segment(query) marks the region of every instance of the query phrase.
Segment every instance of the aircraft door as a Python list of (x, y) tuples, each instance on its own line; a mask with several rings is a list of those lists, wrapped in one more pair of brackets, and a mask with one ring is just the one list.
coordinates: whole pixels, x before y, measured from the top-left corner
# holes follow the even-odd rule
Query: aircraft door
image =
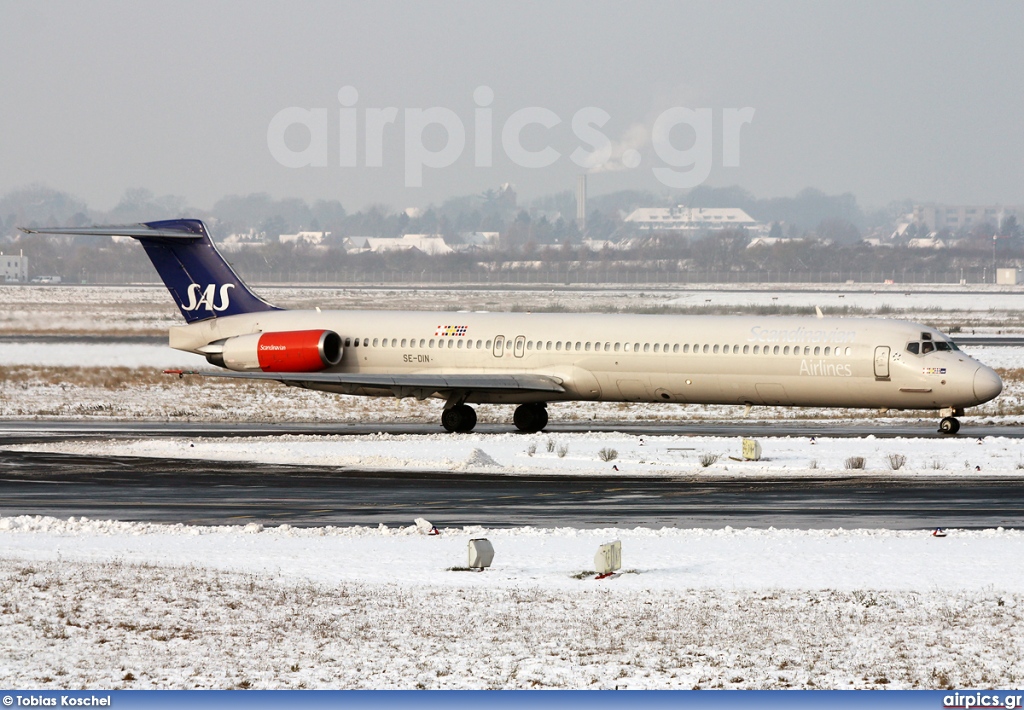
[(515, 339), (514, 344), (514, 356), (517, 358), (521, 358), (524, 356), (525, 346), (525, 336), (520, 335)]
[(876, 379), (886, 379), (890, 378), (889, 371), (890, 346), (879, 346), (875, 348), (874, 365), (874, 371)]
[(493, 355), (496, 357), (502, 357), (504, 352), (504, 336), (497, 336), (494, 341), (493, 348)]

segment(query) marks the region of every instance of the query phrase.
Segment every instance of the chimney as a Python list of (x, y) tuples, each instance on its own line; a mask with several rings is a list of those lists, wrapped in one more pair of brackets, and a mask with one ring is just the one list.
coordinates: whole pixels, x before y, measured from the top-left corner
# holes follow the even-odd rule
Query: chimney
[(585, 232), (586, 228), (586, 210), (587, 188), (587, 177), (585, 173), (578, 177), (577, 194), (577, 223), (581, 232)]

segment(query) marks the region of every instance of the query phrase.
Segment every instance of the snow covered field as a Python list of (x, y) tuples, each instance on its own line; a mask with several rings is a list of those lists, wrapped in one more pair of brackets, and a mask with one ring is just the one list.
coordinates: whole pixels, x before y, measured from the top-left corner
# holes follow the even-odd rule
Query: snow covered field
[[(599, 287), (564, 289), (497, 287), (438, 288), (433, 286), (365, 287), (266, 286), (255, 289), (271, 302), (288, 308), (384, 309), (501, 311), (532, 310), (655, 312), (661, 309), (726, 309), (732, 313), (762, 307), (820, 308), (837, 313), (852, 308), (857, 315), (877, 315), (920, 321), (946, 328), (953, 326), (985, 332), (1001, 331), (1019, 333), (1024, 331), (1024, 287), (974, 285), (967, 287), (943, 285), (809, 284), (804, 287), (794, 286), (741, 289), (723, 285), (637, 288)], [(168, 326), (181, 324), (181, 318), (163, 285), (111, 286), (0, 286), (0, 334), (81, 333), (165, 335)]]
[(10, 366), (125, 368), (190, 369), (210, 366), (204, 357), (172, 349), (165, 344), (160, 345), (130, 342), (111, 343), (107, 342), (101, 343), (77, 342), (70, 344), (43, 342), (0, 342), (0, 365)]
[[(926, 531), (630, 530), (449, 529), (428, 537), (414, 528), (199, 528), (36, 518), (0, 518), (0, 682), (8, 687), (173, 688), (203, 687), (412, 688), (786, 688), (1019, 687), (1024, 680), (1024, 581), (1015, 567), (1024, 554), (1024, 534), (1018, 531), (951, 531), (947, 538), (932, 538)], [(623, 574), (599, 582), (587, 573), (598, 545), (613, 538), (623, 541)], [(468, 539), (490, 538), (496, 549), (494, 567), (482, 573), (452, 571), (465, 564)]]

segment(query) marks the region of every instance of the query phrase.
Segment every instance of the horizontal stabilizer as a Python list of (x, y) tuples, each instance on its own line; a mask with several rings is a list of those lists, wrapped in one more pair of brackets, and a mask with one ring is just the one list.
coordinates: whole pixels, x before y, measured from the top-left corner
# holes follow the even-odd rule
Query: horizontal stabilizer
[(179, 229), (155, 228), (140, 222), (141, 224), (100, 226), (73, 228), (38, 228), (34, 229), (21, 227), (19, 229), (27, 234), (83, 235), (88, 236), (123, 236), (136, 238), (201, 239), (204, 235), (189, 231), (183, 228)]

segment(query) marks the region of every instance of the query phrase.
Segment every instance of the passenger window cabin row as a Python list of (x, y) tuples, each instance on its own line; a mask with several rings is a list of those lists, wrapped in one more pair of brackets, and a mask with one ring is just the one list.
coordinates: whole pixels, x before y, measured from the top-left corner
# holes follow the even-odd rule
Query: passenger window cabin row
[[(852, 351), (850, 347), (771, 345), (689, 344), (574, 341), (531, 341), (525, 343), (525, 351), (620, 352), (674, 354), (700, 354), (789, 355), (807, 357), (849, 356)], [(493, 340), (453, 338), (436, 339), (394, 338), (389, 339), (345, 338), (345, 347), (369, 347), (392, 348), (492, 350)], [(514, 347), (514, 340), (507, 339), (504, 348)]]

